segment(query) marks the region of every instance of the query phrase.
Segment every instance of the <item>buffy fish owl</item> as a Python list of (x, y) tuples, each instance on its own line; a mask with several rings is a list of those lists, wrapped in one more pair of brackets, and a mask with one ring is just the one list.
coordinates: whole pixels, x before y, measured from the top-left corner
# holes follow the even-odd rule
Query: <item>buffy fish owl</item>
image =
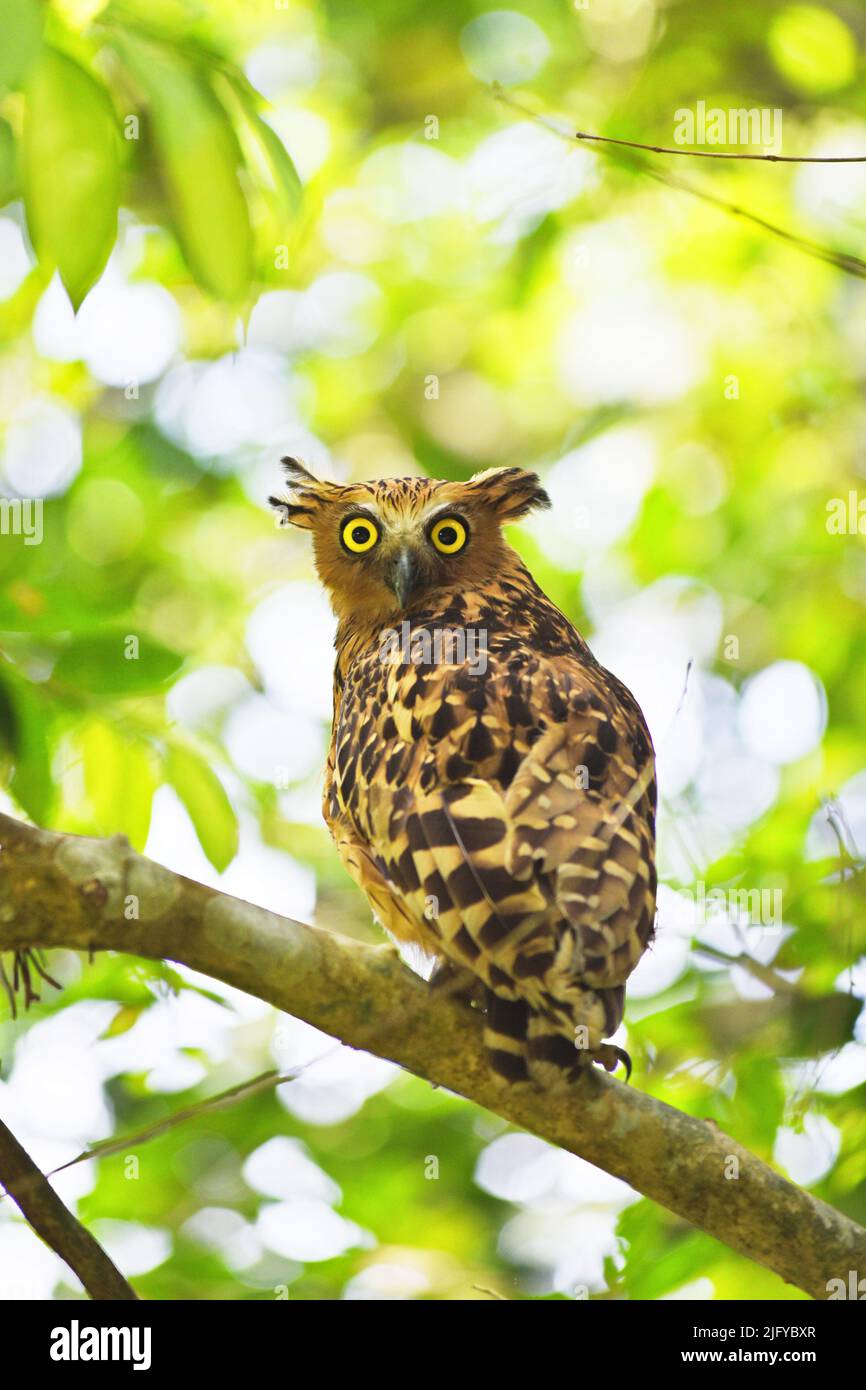
[(485, 1012), (485, 1043), (493, 1073), (503, 1083), (558, 1084), (594, 1061), (611, 1070), (628, 1056), (609, 1041), (622, 1019), (626, 981), (652, 939), (655, 913), (655, 779), (652, 743), (641, 711), (629, 689), (596, 661), (582, 637), (542, 591), (502, 533), (503, 526), (550, 502), (536, 475), (514, 467), (492, 468), (463, 482), (402, 478), (339, 485), (319, 480), (296, 460), (285, 459), (289, 493), (271, 500), (289, 524), (311, 531), (316, 564), (337, 616), (333, 727), (325, 781), (324, 815), (343, 861), (387, 931), (436, 958), (432, 982), (476, 1000)]

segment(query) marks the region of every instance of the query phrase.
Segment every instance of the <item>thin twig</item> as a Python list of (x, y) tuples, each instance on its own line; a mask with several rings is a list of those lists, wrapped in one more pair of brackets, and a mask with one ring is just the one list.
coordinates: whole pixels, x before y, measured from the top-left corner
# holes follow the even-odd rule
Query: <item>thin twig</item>
[(851, 912), (846, 912), (843, 904), (844, 886), (847, 878), (855, 877), (862, 869), (863, 861), (845, 812), (844, 805), (834, 796), (825, 801), (825, 809), (828, 822), (837, 840), (840, 864), (839, 877), (840, 917), (843, 921), (847, 916), (847, 937), (846, 941), (852, 961), (848, 971), (848, 993), (854, 995), (854, 970), (852, 946), (853, 942), (853, 922)]
[(697, 942), (693, 948), (695, 952), (732, 967), (739, 966), (757, 979), (774, 992), (790, 996), (798, 993), (797, 986), (777, 973), (772, 967), (761, 963), (745, 951), (736, 956), (730, 954), (703, 942)]
[(659, 171), (647, 166), (637, 166), (648, 176), (667, 186), (687, 193), (733, 216), (739, 217), (783, 240), (806, 254), (830, 264), (858, 278), (866, 279), (866, 261), (852, 253), (838, 252), (782, 227), (739, 205), (723, 199), (676, 176)]
[(689, 658), (686, 668), (682, 690), (674, 715), (674, 722), (677, 719), (685, 703), (688, 692), (690, 679), (694, 663), (692, 658)]
[[(840, 858), (840, 876), (844, 879), (846, 866), (853, 876), (862, 869), (862, 857), (857, 846), (843, 807), (835, 797), (824, 800), (825, 815), (836, 839)], [(850, 839), (853, 850), (849, 847), (846, 837)]]
[(291, 1072), (268, 1071), (191, 1106), (186, 1107), (159, 1121), (138, 1131), (109, 1140), (97, 1142), (67, 1162), (52, 1170), (47, 1176), (51, 1177), (73, 1166), (94, 1158), (100, 1159), (127, 1151), (160, 1136), (178, 1126), (202, 1115), (221, 1110), (261, 1092), (295, 1080), (311, 1067), (339, 1050), (340, 1043)]
[[(802, 252), (833, 266), (857, 278), (866, 279), (866, 261), (851, 253), (839, 252), (790, 231), (736, 204), (715, 195), (677, 176), (658, 169), (638, 155), (631, 158), (631, 167), (664, 185), (689, 194), (730, 215), (738, 217), (781, 239)], [(549, 118), (537, 113), (514, 97), (494, 89), (494, 95), (503, 104), (520, 113), (570, 144), (577, 138), (589, 139), (586, 133), (563, 130)], [(606, 144), (633, 144), (633, 142), (623, 142), (605, 138)], [(686, 153), (683, 151), (667, 151), (659, 147), (658, 153)], [(655, 147), (634, 145), (638, 150), (651, 149)]]
[[(687, 157), (729, 160), (744, 160), (787, 163), (841, 164), (866, 162), (866, 154), (859, 156), (789, 156), (770, 153), (730, 152), (698, 150), (649, 144), (618, 137), (605, 136), (578, 130), (568, 132), (568, 138), (580, 141), (608, 144), (658, 154), (667, 154)], [(496, 98), (514, 109), (533, 114), (527, 107), (502, 89), (499, 83), (494, 82), (490, 85)], [(550, 128), (556, 129), (552, 122), (546, 121)]]

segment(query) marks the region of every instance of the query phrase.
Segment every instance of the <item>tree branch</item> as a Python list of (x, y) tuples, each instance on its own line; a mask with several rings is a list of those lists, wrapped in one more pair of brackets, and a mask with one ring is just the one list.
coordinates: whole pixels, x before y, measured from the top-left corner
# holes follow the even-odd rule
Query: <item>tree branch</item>
[(95, 1239), (64, 1205), (42, 1173), (9, 1129), (0, 1121), (0, 1181), (35, 1231), (66, 1263), (78, 1276), (90, 1297), (95, 1300), (137, 1300), (137, 1295)]
[(83, 950), (110, 949), (181, 962), (263, 999), (351, 1045), (392, 1060), (420, 1076), (460, 1094), (620, 1178), (675, 1213), (819, 1299), (826, 1299), (828, 1281), (866, 1267), (866, 1232), (841, 1213), (792, 1184), (714, 1126), (676, 1110), (594, 1069), (568, 1090), (554, 1095), (529, 1088), (501, 1091), (492, 1080), (482, 1048), (480, 1016), (458, 1003), (440, 996), (402, 964), (392, 947), (371, 947), (281, 917), (181, 877), (133, 852), (122, 835), (100, 841), (43, 831), (0, 814), (0, 949), (63, 947)]

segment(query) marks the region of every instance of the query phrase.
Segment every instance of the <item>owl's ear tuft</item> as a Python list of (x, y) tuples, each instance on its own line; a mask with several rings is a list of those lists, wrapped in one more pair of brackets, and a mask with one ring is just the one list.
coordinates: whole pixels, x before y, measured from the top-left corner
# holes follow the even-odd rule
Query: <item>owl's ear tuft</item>
[(285, 497), (270, 496), (268, 501), (281, 515), (281, 526), (292, 525), (311, 530), (315, 522), (316, 514), (333, 485), (321, 482), (298, 460), (292, 457), (285, 457), (280, 461), (287, 475), (291, 496)]
[(296, 486), (304, 482), (317, 489), (320, 485), (319, 480), (297, 459), (291, 456), (286, 456), (281, 459), (281, 464), (287, 475), (291, 481), (291, 485)]
[(466, 485), (475, 500), (493, 509), (501, 523), (513, 522), (535, 509), (548, 509), (551, 505), (550, 498), (542, 486), (537, 474), (515, 467), (490, 468), (473, 476)]

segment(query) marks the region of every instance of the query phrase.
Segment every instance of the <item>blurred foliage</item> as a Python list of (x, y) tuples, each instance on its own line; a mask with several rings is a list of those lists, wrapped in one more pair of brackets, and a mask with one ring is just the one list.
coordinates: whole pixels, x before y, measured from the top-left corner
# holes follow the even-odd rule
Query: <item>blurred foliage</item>
[[(38, 545), (0, 511), (0, 760), (9, 809), (44, 824), (167, 850), (153, 835), (168, 804), (193, 828), (204, 856), (189, 868), (252, 897), (259, 861), (236, 879), (250, 845), (278, 856), (291, 883), (315, 883), (317, 922), (373, 941), (377, 931), (339, 866), (315, 811), (329, 696), (325, 672), (315, 709), (265, 667), (282, 651), (300, 688), (319, 625), (304, 539), (277, 533), (264, 506), (280, 452), (293, 451), (340, 478), (417, 471), (455, 478), (503, 462), (539, 467), (555, 495), (553, 516), (514, 535), (539, 581), (648, 705), (662, 768), (660, 975), (631, 997), (626, 1023), (638, 1087), (721, 1126), (859, 1221), (866, 1221), (863, 1031), (864, 882), (855, 829), (865, 826), (866, 554), (856, 506), (864, 483), (866, 296), (862, 285), (733, 216), (644, 178), (627, 157), (572, 148), (496, 104), (486, 83), (496, 78), (567, 127), (670, 145), (677, 111), (696, 106), (782, 110), (786, 154), (866, 151), (865, 14), (858, 6), (661, 0), (527, 0), (495, 15), (471, 1), (234, 5), (225, 0), (1, 0), (0, 137), (3, 500), (45, 499)], [(46, 1168), (95, 1141), (142, 1130), (275, 1064), (300, 1076), (77, 1169), (78, 1212), (102, 1236), (155, 1231), (158, 1251), (128, 1270), (151, 1298), (528, 1297), (587, 1289), (593, 1297), (794, 1297), (797, 1291), (646, 1201), (596, 1188), (580, 1164), (551, 1167), (540, 1144), (513, 1150), (505, 1123), (405, 1075), (354, 1083), (284, 1018), (165, 964), (60, 956), (49, 963), (65, 986), (18, 1020), (0, 1014), (0, 1106)], [(860, 168), (676, 161), (704, 189), (838, 251), (862, 253), (866, 188)], [(762, 757), (742, 731), (753, 678), (783, 662), (811, 672), (825, 728), (799, 754)], [(773, 935), (733, 922), (683, 929), (679, 908), (696, 887), (780, 891), (786, 929)], [(244, 1160), (281, 1135), (289, 1177), (271, 1191)], [(65, 1055), (71, 1095), (86, 1065), (91, 1107), (77, 1127), (58, 1118)], [(265, 646), (249, 617), (284, 592)], [(855, 519), (839, 535), (826, 524), (833, 498)], [(630, 617), (625, 644), (610, 636), (617, 613)], [(289, 890), (266, 905), (299, 912)], [(670, 676), (653, 706), (653, 670)], [(0, 1209), (0, 1252), (14, 1218)]]

